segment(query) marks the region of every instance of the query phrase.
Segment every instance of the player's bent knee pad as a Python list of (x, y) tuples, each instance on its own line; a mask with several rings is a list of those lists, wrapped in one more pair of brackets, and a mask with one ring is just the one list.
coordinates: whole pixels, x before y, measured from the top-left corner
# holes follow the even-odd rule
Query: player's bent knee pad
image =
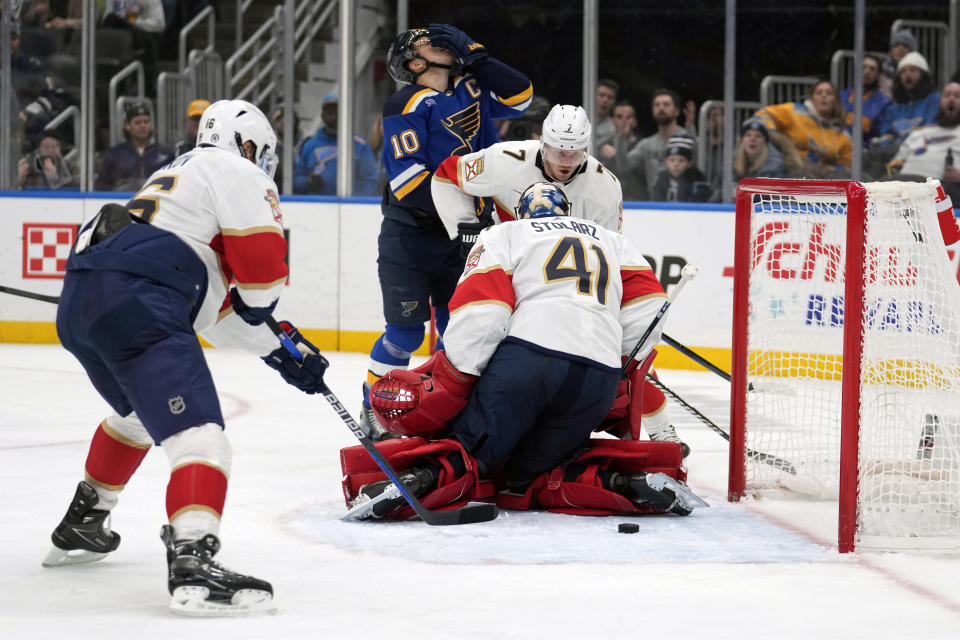
[(384, 348), (393, 356), (399, 358), (408, 358), (419, 348), (423, 341), (425, 332), (423, 323), (409, 325), (399, 325), (387, 324), (385, 329), (384, 342)]
[(220, 425), (207, 423), (177, 433), (165, 439), (161, 444), (167, 454), (171, 468), (177, 468), (186, 464), (200, 462), (215, 466), (221, 470), (225, 476), (229, 477), (232, 460), (232, 448)]
[(105, 419), (107, 426), (117, 434), (137, 444), (144, 445), (151, 445), (155, 443), (135, 412), (123, 417), (115, 413)]

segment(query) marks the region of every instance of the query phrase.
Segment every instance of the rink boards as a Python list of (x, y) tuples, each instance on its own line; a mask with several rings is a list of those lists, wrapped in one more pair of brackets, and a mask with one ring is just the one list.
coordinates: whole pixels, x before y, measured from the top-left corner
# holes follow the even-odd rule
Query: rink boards
[[(281, 197), (285, 225), (288, 231), (290, 278), (275, 315), (295, 322), (324, 350), (367, 351), (383, 328), (382, 305), (377, 276), (377, 240), (381, 218), (378, 201), (370, 198)], [(650, 260), (662, 283), (668, 288), (679, 279), (680, 269), (690, 261), (700, 268), (699, 276), (687, 285), (669, 314), (665, 331), (675, 339), (699, 351), (719, 365), (728, 368), (732, 316), (734, 211), (732, 206), (658, 203), (627, 203), (623, 217), (623, 233), (635, 243)], [(97, 193), (85, 194), (0, 192), (0, 284), (49, 295), (58, 295), (62, 284), (63, 266), (78, 225), (107, 202), (126, 202), (126, 194)], [(2, 294), (0, 301), (0, 342), (56, 342), (54, 305)], [(659, 367), (690, 368), (689, 360), (661, 344)], [(956, 267), (957, 255), (951, 254)]]

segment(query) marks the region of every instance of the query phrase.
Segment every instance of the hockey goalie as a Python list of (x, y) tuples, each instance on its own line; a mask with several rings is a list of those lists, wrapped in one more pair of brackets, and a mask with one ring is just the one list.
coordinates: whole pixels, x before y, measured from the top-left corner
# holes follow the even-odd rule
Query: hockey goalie
[[(450, 305), (451, 319), (444, 336), (445, 347), (417, 369), (392, 371), (371, 387), (370, 402), (380, 421), (390, 431), (405, 438), (388, 440), (377, 445), (407, 487), (429, 509), (455, 508), (473, 500), (495, 499), (505, 509), (540, 509), (589, 515), (656, 513), (690, 514), (695, 507), (708, 506), (686, 487), (681, 445), (674, 442), (642, 442), (632, 439), (590, 439), (598, 424), (624, 437), (639, 428), (639, 401), (629, 402), (632, 388), (641, 388), (642, 368), (626, 380), (620, 380), (621, 356), (630, 352), (654, 320), (666, 296), (645, 258), (623, 237), (592, 222), (569, 217), (569, 202), (558, 185), (536, 182), (521, 195), (516, 220), (485, 229), (473, 247)], [(414, 515), (394, 490), (362, 446), (341, 450), (346, 501), (358, 518), (400, 519)], [(649, 365), (651, 348), (640, 349), (635, 359)], [(646, 343), (655, 344), (661, 332), (657, 325)]]

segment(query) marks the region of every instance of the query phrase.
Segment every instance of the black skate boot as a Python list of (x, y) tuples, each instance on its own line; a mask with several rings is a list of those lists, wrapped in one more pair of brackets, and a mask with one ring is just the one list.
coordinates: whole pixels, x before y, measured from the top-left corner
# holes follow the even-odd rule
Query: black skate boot
[(120, 543), (120, 534), (111, 531), (109, 522), (110, 514), (109, 510), (96, 509), (99, 499), (95, 489), (85, 481), (81, 481), (78, 485), (71, 503), (64, 517), (51, 536), (54, 547), (41, 562), (44, 567), (52, 567), (93, 562), (102, 559), (109, 553), (117, 549)]
[(272, 586), (266, 581), (233, 572), (214, 561), (213, 557), (220, 549), (219, 539), (210, 533), (198, 540), (174, 540), (174, 528), (165, 524), (161, 530), (161, 538), (166, 546), (168, 567), (168, 589), (172, 596), (170, 606), (173, 613), (191, 616), (234, 616), (276, 612), (272, 599)]
[(616, 473), (611, 482), (612, 490), (625, 496), (639, 504), (648, 504), (668, 512), (683, 516), (690, 515), (694, 508), (710, 506), (681, 482), (663, 473), (647, 473), (641, 472), (630, 474)]
[[(359, 494), (350, 504), (350, 511), (340, 519), (345, 520), (357, 520), (380, 519), (395, 509), (408, 503), (395, 485), (389, 480), (383, 480), (361, 487)], [(431, 470), (427, 468), (412, 467), (399, 476), (406, 490), (419, 498), (435, 486), (436, 480)]]

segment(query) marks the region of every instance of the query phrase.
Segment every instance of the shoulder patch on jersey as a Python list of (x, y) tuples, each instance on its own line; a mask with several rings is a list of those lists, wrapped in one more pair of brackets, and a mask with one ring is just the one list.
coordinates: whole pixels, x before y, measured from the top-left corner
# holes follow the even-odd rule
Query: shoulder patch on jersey
[(465, 264), (464, 275), (468, 274), (471, 270), (479, 265), (480, 258), (484, 252), (484, 248), (482, 245), (478, 245), (469, 254)]
[(273, 189), (268, 189), (264, 198), (264, 199), (270, 206), (273, 212), (274, 220), (282, 223), (282, 214), (279, 207), (279, 202), (278, 195)]
[(469, 181), (477, 177), (483, 173), (484, 167), (483, 157), (482, 156), (468, 161), (463, 161), (464, 168), (463, 172), (465, 181)]

